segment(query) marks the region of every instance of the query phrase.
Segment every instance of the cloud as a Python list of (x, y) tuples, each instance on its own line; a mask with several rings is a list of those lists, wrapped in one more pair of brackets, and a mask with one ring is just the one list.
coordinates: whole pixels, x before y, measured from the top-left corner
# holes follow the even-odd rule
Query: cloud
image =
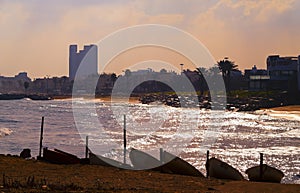
[(152, 23), (171, 25), (187, 31), (196, 37), (208, 47), (216, 59), (220, 59), (225, 56), (232, 57), (241, 68), (248, 67), (255, 63), (265, 68), (265, 58), (269, 53), (288, 54), (295, 54), (299, 52), (300, 32), (299, 20), (300, 16), (300, 2), (293, 0), (282, 1), (278, 0), (215, 0), (209, 1), (187, 0), (154, 0), (150, 1), (142, 0), (125, 1), (121, 0), (97, 0), (75, 1), (71, 0), (61, 1), (55, 0), (42, 3), (36, 0), (14, 1), (0, 0), (0, 34), (1, 40), (0, 51), (2, 55), (0, 59), (0, 71), (17, 74), (18, 69), (27, 70), (36, 76), (48, 74), (53, 75), (67, 74), (68, 54), (68, 44), (75, 43), (82, 45), (97, 42), (102, 38), (117, 30), (134, 25)]
[[(133, 10), (130, 6), (105, 4), (97, 5), (72, 6), (68, 7), (65, 3), (59, 8), (50, 3), (47, 7), (44, 5), (40, 7), (34, 4), (22, 3), (15, 3), (7, 2), (1, 6), (1, 29), (0, 36), (4, 37), (0, 49), (3, 57), (0, 58), (0, 71), (5, 72), (12, 75), (21, 70), (30, 71), (31, 75), (35, 76), (45, 76), (46, 74), (55, 75), (66, 75), (68, 66), (68, 48), (69, 44), (76, 43), (80, 45), (98, 42), (102, 38), (110, 33), (121, 28), (136, 24), (143, 16), (138, 12)], [(13, 11), (4, 11), (9, 9)]]
[(298, 26), (300, 16), (299, 9), (299, 4), (292, 0), (286, 1), (253, 1), (243, 0), (239, 1), (225, 0), (219, 1), (203, 12), (199, 13), (190, 21), (188, 31), (192, 32), (197, 37), (208, 47), (217, 60), (227, 56), (232, 57), (239, 64), (241, 68), (249, 67), (256, 63), (260, 68), (265, 68), (265, 59), (268, 54), (283, 54), (288, 53), (297, 55), (296, 42), (299, 42), (300, 25)]
[(27, 21), (31, 14), (27, 11), (25, 6), (21, 3), (15, 2), (11, 3), (1, 2), (0, 11), (0, 23), (1, 29), (0, 34), (2, 35), (6, 35), (4, 34), (8, 33), (12, 35), (11, 33), (15, 34), (19, 33), (26, 24)]
[(180, 25), (184, 20), (184, 16), (180, 14), (159, 14), (161, 15), (151, 16), (145, 16), (145, 23), (158, 24), (162, 24), (176, 26)]
[(253, 0), (255, 1), (245, 0), (234, 1), (228, 0), (223, 0), (223, 4), (234, 10), (236, 10), (241, 9), (244, 16), (253, 17), (253, 19), (259, 22), (266, 22), (274, 16), (281, 14), (291, 9), (293, 5), (294, 1), (295, 0), (284, 0), (286, 1), (276, 0), (271, 1), (269, 0)]

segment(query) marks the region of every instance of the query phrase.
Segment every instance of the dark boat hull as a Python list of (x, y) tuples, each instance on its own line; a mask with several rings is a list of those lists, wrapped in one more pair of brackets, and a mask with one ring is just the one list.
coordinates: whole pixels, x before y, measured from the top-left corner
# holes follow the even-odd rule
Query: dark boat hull
[(91, 153), (89, 153), (89, 158), (90, 164), (95, 165), (99, 165), (109, 167), (116, 167), (126, 169), (131, 169), (132, 167), (130, 165), (122, 163), (118, 161), (108, 158), (98, 155)]
[(43, 151), (43, 160), (51, 163), (60, 164), (79, 164), (81, 162), (79, 158), (76, 156), (60, 150), (54, 149), (55, 150), (50, 150), (46, 148), (44, 148)]
[(29, 95), (28, 98), (30, 98), (32, 100), (52, 100), (52, 98), (50, 96), (46, 95)]
[(248, 169), (246, 170), (246, 174), (247, 174), (250, 181), (265, 182), (267, 182), (280, 183), (282, 179), (284, 176), (283, 172), (277, 169), (272, 167), (265, 164), (263, 164), (262, 167), (262, 174), (260, 174), (261, 169), (259, 165)]
[(204, 177), (204, 175), (198, 170), (193, 166), (187, 162), (180, 158), (165, 151), (163, 153), (163, 159), (165, 164), (161, 167), (167, 167), (172, 173), (177, 174), (183, 175), (194, 176)]
[(152, 169), (157, 168), (161, 166), (161, 162), (157, 159), (150, 155), (146, 153), (132, 148), (129, 154), (130, 159), (132, 164), (134, 168), (135, 169), (139, 170)]
[(239, 171), (228, 164), (216, 158), (212, 158), (210, 159), (209, 159), (207, 164), (208, 174), (211, 177), (221, 179), (242, 180), (245, 179)]

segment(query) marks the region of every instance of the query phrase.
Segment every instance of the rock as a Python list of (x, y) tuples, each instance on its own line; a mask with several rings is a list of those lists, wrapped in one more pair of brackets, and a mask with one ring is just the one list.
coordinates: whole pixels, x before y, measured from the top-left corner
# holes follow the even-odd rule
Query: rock
[(31, 156), (31, 150), (29, 149), (23, 149), (21, 153), (20, 152), (20, 157), (26, 159), (26, 158), (30, 158)]

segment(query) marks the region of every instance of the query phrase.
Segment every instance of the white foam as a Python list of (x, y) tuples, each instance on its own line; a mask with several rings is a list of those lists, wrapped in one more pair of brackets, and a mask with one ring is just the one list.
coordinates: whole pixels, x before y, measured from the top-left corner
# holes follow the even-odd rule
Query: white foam
[(291, 120), (300, 121), (300, 111), (279, 111), (270, 109), (267, 109), (263, 110), (259, 110), (255, 112), (258, 114), (266, 114), (273, 117), (286, 119)]
[(0, 128), (0, 136), (5, 136), (10, 135), (13, 131), (11, 129), (7, 128)]

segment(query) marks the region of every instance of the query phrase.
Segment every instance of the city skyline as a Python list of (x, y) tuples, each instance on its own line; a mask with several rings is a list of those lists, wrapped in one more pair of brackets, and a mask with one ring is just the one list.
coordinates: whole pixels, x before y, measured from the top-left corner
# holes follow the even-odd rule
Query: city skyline
[[(23, 71), (28, 72), (30, 77), (61, 76), (68, 75), (68, 49), (70, 44), (78, 44), (80, 48), (84, 45), (96, 43), (104, 37), (117, 30), (135, 25), (154, 23), (159, 24), (170, 25), (186, 31), (194, 36), (207, 47), (216, 61), (228, 56), (232, 60), (242, 69), (251, 68), (254, 64), (259, 68), (265, 68), (267, 56), (275, 54), (283, 56), (298, 56), (300, 52), (299, 46), (300, 40), (300, 26), (298, 25), (300, 16), (300, 2), (291, 0), (285, 1), (237, 1), (225, 0), (200, 2), (196, 1), (124, 1), (98, 1), (90, 0), (82, 2), (78, 1), (55, 1), (40, 3), (33, 1), (11, 1), (1, 0), (0, 21), (2, 42), (0, 46), (0, 75), (11, 76)], [(185, 63), (180, 60), (174, 60), (171, 54), (159, 57), (171, 63)], [(126, 66), (117, 65), (109, 71), (122, 71)], [(151, 60), (155, 52), (143, 57)], [(116, 62), (120, 62), (120, 58), (116, 58)], [(140, 52), (147, 52), (143, 48)]]

